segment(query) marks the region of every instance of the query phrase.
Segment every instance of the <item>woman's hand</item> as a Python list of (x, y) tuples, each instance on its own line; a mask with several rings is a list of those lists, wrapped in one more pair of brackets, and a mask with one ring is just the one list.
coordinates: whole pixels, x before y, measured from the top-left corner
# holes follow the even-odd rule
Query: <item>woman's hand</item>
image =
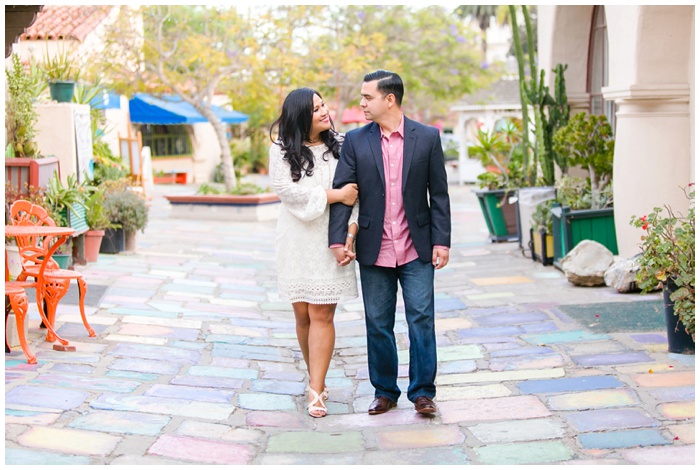
[(341, 193), (341, 197), (340, 201), (345, 205), (349, 206), (353, 206), (358, 196), (358, 188), (356, 183), (349, 183), (344, 186), (340, 189)]

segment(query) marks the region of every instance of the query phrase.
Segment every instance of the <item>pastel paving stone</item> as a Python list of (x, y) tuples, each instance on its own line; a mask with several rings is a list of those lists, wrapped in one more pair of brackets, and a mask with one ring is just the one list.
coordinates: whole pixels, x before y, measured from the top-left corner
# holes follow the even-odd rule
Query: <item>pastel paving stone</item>
[(556, 420), (549, 418), (539, 418), (540, 419), (512, 420), (508, 420), (496, 423), (484, 423), (468, 427), (469, 431), (481, 442), (486, 444), (504, 442), (535, 441), (560, 438), (564, 436), (566, 432), (566, 426)]
[(510, 357), (504, 358), (495, 358), (490, 361), (490, 369), (496, 371), (527, 369), (543, 369), (559, 367), (564, 365), (564, 358), (558, 354), (538, 354), (540, 355)]
[(14, 388), (5, 394), (5, 408), (12, 408), (15, 406), (23, 406), (50, 411), (55, 410), (68, 410), (79, 407), (87, 398), (89, 394), (81, 391), (55, 388), (22, 385)]
[(465, 438), (458, 426), (444, 426), (439, 428), (434, 428), (381, 432), (378, 435), (378, 445), (380, 449), (408, 449), (424, 447), (436, 447), (457, 445), (463, 443)]
[(25, 449), (9, 447), (5, 446), (5, 465), (42, 465), (86, 465), (90, 464), (90, 456), (66, 455), (58, 453), (41, 451), (34, 449)]
[(439, 404), (442, 422), (447, 424), (463, 422), (513, 420), (547, 417), (552, 414), (535, 396), (515, 396), (473, 400), (449, 401)]
[(456, 298), (438, 299), (436, 297), (435, 304), (435, 312), (445, 312), (455, 310), (462, 310), (468, 307), (461, 300)]
[(547, 403), (550, 409), (555, 410), (580, 410), (598, 408), (606, 408), (637, 405), (640, 401), (637, 395), (634, 391), (627, 389), (610, 389), (608, 390), (599, 390), (576, 393), (571, 393), (553, 396), (548, 399)]
[(187, 373), (194, 376), (199, 376), (220, 377), (224, 378), (250, 380), (258, 378), (258, 371), (249, 369), (241, 369), (213, 366), (193, 366), (188, 369)]
[(679, 465), (689, 465), (694, 467), (696, 450), (694, 445), (674, 446), (657, 446), (645, 448), (638, 448), (626, 450), (620, 452), (623, 458), (630, 463), (649, 466), (654, 465), (662, 466)]
[(582, 366), (595, 366), (608, 365), (625, 364), (643, 362), (653, 362), (654, 360), (645, 353), (641, 352), (630, 352), (594, 355), (576, 356), (572, 357), (573, 362)]
[(308, 429), (314, 424), (304, 419), (303, 415), (297, 412), (265, 411), (249, 411), (245, 417), (246, 426), (261, 427), (267, 427), (291, 429)]
[(178, 376), (172, 379), (170, 383), (174, 385), (184, 385), (194, 387), (224, 389), (238, 389), (243, 386), (244, 380), (221, 377), (214, 377), (200, 376), (187, 375), (183, 376)]
[(533, 283), (533, 280), (531, 278), (523, 276), (508, 276), (504, 277), (495, 277), (473, 278), (468, 279), (473, 283), (479, 286), (508, 285), (515, 284), (526, 284)]
[(689, 402), (668, 403), (659, 405), (658, 409), (665, 418), (676, 420), (683, 420), (695, 418), (695, 401)]
[(575, 430), (582, 432), (586, 432), (623, 429), (629, 428), (648, 427), (655, 427), (659, 426), (659, 422), (642, 410), (638, 409), (604, 409), (578, 412), (566, 414), (563, 416)]
[(20, 424), (33, 426), (42, 425), (47, 426), (52, 424), (60, 418), (61, 414), (58, 412), (32, 411), (20, 410), (16, 410), (9, 408), (5, 408), (5, 424)]
[(521, 443), (494, 445), (479, 447), (474, 450), (476, 454), (476, 459), (475, 464), (504, 465), (515, 465), (559, 462), (570, 460), (574, 453), (563, 442), (533, 442), (531, 443)]
[(162, 435), (148, 450), (148, 454), (161, 456), (200, 464), (245, 465), (249, 463), (255, 454), (253, 448), (247, 445), (217, 441), (212, 441), (198, 438), (183, 436)]
[(654, 373), (639, 374), (632, 376), (633, 380), (641, 387), (670, 387), (691, 385), (695, 385), (695, 371), (676, 372), (661, 371)]
[(198, 401), (216, 403), (230, 403), (234, 395), (234, 391), (229, 389), (204, 389), (197, 387), (161, 384), (156, 384), (148, 388), (144, 393), (145, 396), (172, 398), (194, 401)]
[(473, 328), (465, 329), (460, 329), (455, 332), (459, 338), (481, 338), (487, 336), (510, 336), (523, 334), (525, 332), (520, 326), (500, 326), (496, 327)]
[(658, 430), (645, 430), (634, 430), (584, 434), (579, 435), (578, 439), (582, 446), (587, 449), (608, 449), (645, 446), (670, 444), (670, 441), (664, 438)]
[(170, 421), (170, 417), (144, 413), (113, 411), (92, 411), (80, 416), (68, 424), (69, 427), (78, 429), (116, 434), (129, 434), (155, 436), (160, 433), (163, 429)]
[(427, 448), (392, 450), (365, 451), (361, 464), (366, 465), (418, 465), (425, 466), (448, 465), (462, 465), (469, 464), (469, 457), (463, 448), (459, 447), (453, 447), (439, 448), (431, 447)]
[(602, 334), (596, 334), (581, 330), (574, 331), (567, 331), (552, 333), (542, 334), (526, 335), (522, 336), (522, 339), (536, 345), (545, 345), (565, 343), (574, 342), (608, 340), (609, 336)]
[(512, 395), (512, 391), (502, 384), (493, 384), (481, 386), (453, 386), (437, 387), (436, 399), (438, 402), (454, 400), (503, 397)]
[(87, 390), (98, 391), (106, 391), (124, 393), (130, 392), (137, 388), (140, 384), (139, 382), (104, 378), (95, 378), (75, 375), (61, 374), (42, 374), (30, 382), (39, 384), (60, 387), (74, 387)]
[(296, 409), (296, 405), (292, 397), (284, 395), (280, 395), (259, 393), (240, 393), (237, 398), (239, 407), (250, 410), (289, 410)]
[(677, 387), (670, 387), (650, 388), (645, 391), (650, 395), (660, 402), (671, 402), (694, 401), (695, 397), (695, 390), (694, 386), (679, 386)]
[(524, 380), (528, 383), (537, 379), (561, 377), (566, 373), (562, 368), (555, 368), (553, 369), (542, 370), (536, 369), (530, 370), (512, 371), (498, 372), (482, 371), (465, 374), (453, 374), (437, 377), (435, 382), (439, 385), (460, 384), (492, 382), (500, 383), (506, 381), (519, 381)]
[(168, 416), (172, 415), (213, 420), (226, 420), (234, 410), (234, 406), (227, 404), (200, 402), (191, 402), (186, 400), (158, 397), (136, 396), (127, 396), (111, 394), (102, 394), (90, 403), (90, 407), (94, 409), (128, 411), (162, 414)]
[(182, 366), (181, 364), (171, 362), (163, 361), (140, 359), (116, 359), (107, 367), (112, 370), (117, 370), (144, 373), (149, 373), (173, 375), (179, 372)]
[(544, 393), (555, 393), (614, 388), (624, 387), (625, 384), (613, 376), (587, 376), (583, 377), (564, 378), (547, 380), (530, 380), (517, 385), (521, 392), (525, 394)]
[[(272, 380), (256, 380), (252, 382), (250, 389), (253, 391), (287, 395), (300, 395), (304, 393), (305, 389), (305, 384), (300, 382), (295, 382)], [(329, 380), (327, 380), (325, 385), (329, 386)], [(333, 387), (338, 387), (334, 383)]]
[(299, 431), (301, 432), (288, 432), (272, 435), (268, 441), (266, 452), (271, 453), (342, 453), (359, 452), (364, 450), (364, 441), (361, 432), (339, 432), (335, 433), (313, 432)]
[(535, 312), (511, 313), (501, 313), (480, 317), (478, 323), (485, 326), (508, 325), (519, 325), (524, 323), (543, 322), (551, 320), (550, 316), (543, 312), (533, 311)]
[(109, 455), (116, 447), (122, 439), (122, 437), (113, 436), (105, 433), (59, 428), (34, 427), (22, 434), (17, 439), (18, 443), (26, 447), (41, 448), (39, 449), (60, 452), (66, 454), (93, 455)]
[(176, 363), (198, 364), (200, 359), (201, 354), (197, 351), (186, 350), (170, 347), (142, 345), (128, 344), (118, 344), (107, 354), (120, 357), (124, 357), (146, 359), (162, 360), (167, 358), (167, 362)]

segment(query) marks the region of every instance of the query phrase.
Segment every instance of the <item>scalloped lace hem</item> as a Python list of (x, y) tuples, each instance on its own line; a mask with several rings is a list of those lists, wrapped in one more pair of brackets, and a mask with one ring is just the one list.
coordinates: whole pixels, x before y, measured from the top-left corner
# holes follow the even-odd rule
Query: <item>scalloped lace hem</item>
[(312, 304), (336, 304), (342, 301), (352, 299), (358, 297), (358, 293), (356, 280), (354, 279), (331, 284), (325, 283), (322, 285), (312, 285), (308, 283), (279, 281), (278, 290), (278, 295), (280, 300), (292, 303), (299, 302), (306, 302)]

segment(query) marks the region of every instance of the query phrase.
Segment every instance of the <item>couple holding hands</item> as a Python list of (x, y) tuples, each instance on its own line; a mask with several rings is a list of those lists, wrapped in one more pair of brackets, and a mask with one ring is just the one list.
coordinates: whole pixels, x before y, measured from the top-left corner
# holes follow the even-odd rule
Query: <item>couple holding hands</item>
[(396, 73), (380, 70), (365, 75), (362, 85), (360, 106), (370, 123), (342, 136), (335, 131), (328, 109), (319, 93), (308, 88), (295, 89), (285, 99), (280, 116), (273, 125), (279, 132), (270, 149), (269, 170), (272, 187), (282, 202), (277, 225), (276, 244), (279, 299), (291, 302), (296, 320), (296, 333), (309, 376), (307, 413), (316, 418), (326, 416), (329, 393), (325, 381), (335, 344), (334, 313), (338, 302), (358, 297), (354, 260), (359, 263), (366, 327), (369, 374), (375, 397), (368, 410), (368, 414), (382, 414), (395, 407), (401, 393), (398, 384), (398, 357), (394, 330), (398, 285), (402, 288), (409, 338), (409, 382), (407, 395), (418, 413), (431, 415), (438, 411), (435, 404), (437, 361), (434, 316), (434, 271), (448, 264), (451, 226), (448, 187), (439, 130), (405, 118), (401, 109), (404, 90), (402, 80)]

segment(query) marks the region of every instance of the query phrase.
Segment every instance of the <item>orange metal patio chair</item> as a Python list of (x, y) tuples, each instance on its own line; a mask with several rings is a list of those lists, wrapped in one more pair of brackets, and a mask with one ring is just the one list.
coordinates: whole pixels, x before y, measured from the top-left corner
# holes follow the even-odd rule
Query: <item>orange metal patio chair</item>
[[(79, 292), (79, 307), (83, 323), (90, 337), (95, 337), (95, 332), (90, 326), (86, 318), (84, 306), (87, 284), (82, 273), (66, 269), (61, 269), (53, 259), (48, 259), (42, 279), (39, 279), (41, 263), (48, 252), (48, 248), (52, 243), (52, 237), (30, 236), (32, 237), (17, 237), (17, 244), (19, 248), (22, 270), (16, 281), (22, 282), (31, 277), (41, 284), (43, 295), (41, 299), (37, 298), (38, 308), (43, 311), (41, 303), (44, 302), (46, 306), (46, 318), (51, 326), (47, 334), (47, 341), (55, 341), (57, 338), (53, 330), (58, 303), (68, 291), (71, 279), (77, 281)], [(44, 225), (55, 227), (56, 225), (54, 221), (43, 208), (28, 201), (20, 200), (12, 204), (10, 211), (13, 225)]]

